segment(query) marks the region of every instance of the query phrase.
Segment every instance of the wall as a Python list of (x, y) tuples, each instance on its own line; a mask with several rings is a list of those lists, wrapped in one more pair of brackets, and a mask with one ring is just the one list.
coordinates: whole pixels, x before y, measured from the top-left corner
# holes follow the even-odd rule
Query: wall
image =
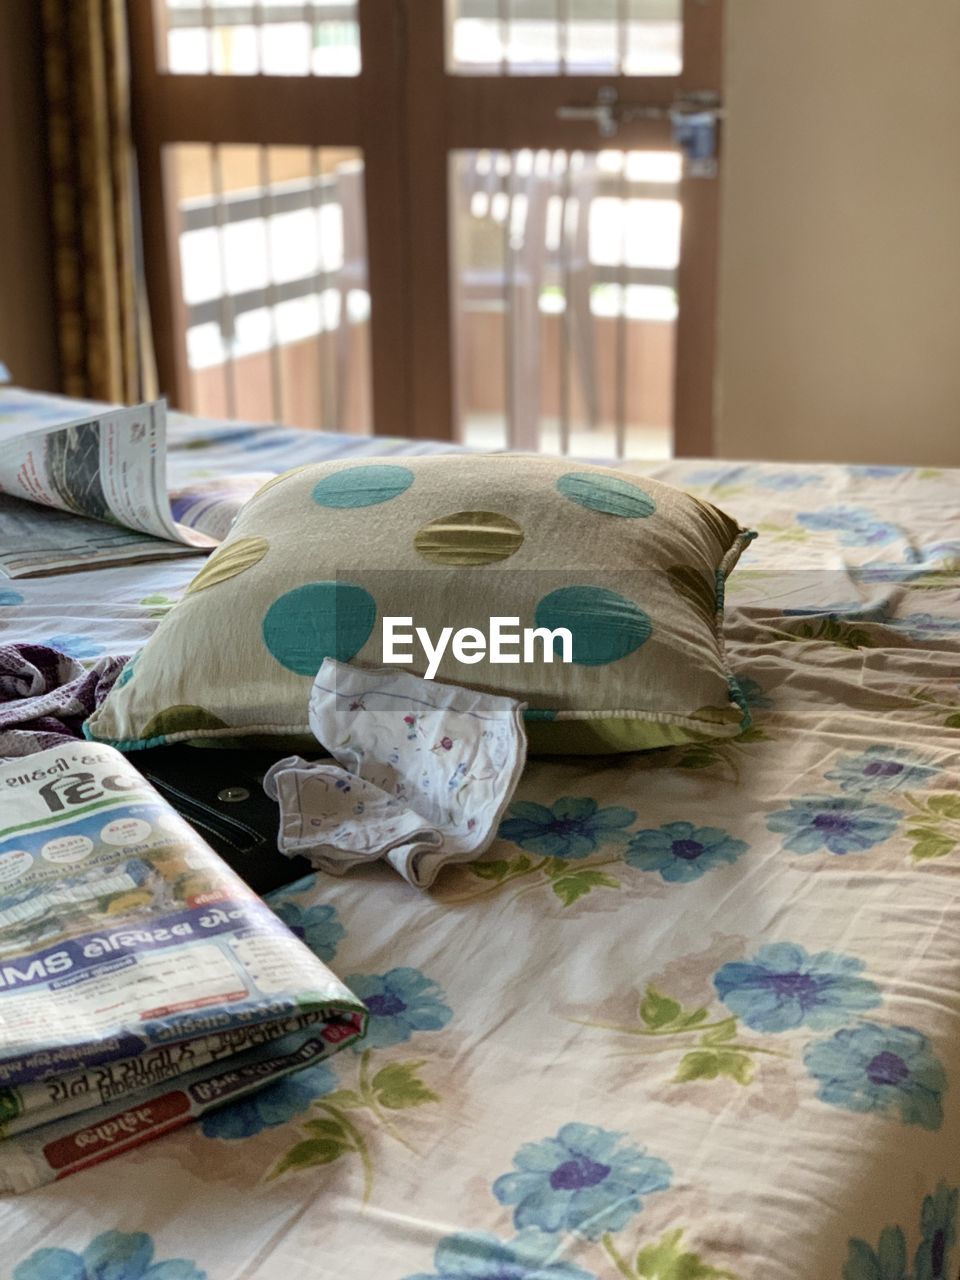
[(52, 274), (43, 113), (43, 74), (39, 0), (0, 0), (0, 361), (6, 362), (17, 384), (55, 391), (59, 385), (56, 349), (55, 316), (52, 295)]
[(960, 4), (955, 0), (803, 0), (727, 0), (727, 125), (724, 165), (719, 374), (719, 455), (960, 466)]

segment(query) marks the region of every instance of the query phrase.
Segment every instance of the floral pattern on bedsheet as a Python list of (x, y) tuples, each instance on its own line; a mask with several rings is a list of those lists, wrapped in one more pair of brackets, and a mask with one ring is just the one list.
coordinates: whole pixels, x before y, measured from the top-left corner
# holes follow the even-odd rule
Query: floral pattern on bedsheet
[[(370, 1135), (385, 1136), (415, 1152), (398, 1113), (442, 1101), (423, 1079), (424, 1060), (400, 1058), (374, 1051), (394, 1048), (415, 1039), (420, 1049), (420, 1033), (443, 1030), (454, 1016), (439, 985), (414, 968), (399, 967), (378, 975), (350, 974), (347, 985), (366, 1003), (370, 1015), (367, 1034), (354, 1056), (346, 1054), (292, 1076), (204, 1116), (199, 1126), (206, 1137), (232, 1143), (289, 1123), (288, 1149), (261, 1173), (266, 1180), (313, 1169), (350, 1156), (356, 1157), (363, 1171), (365, 1203), (372, 1193), (376, 1170)], [(317, 875), (311, 875), (269, 896), (270, 905), (291, 929), (326, 962), (333, 961), (345, 931), (332, 907), (320, 904), (304, 908), (298, 899), (316, 886)]]
[(908, 1262), (907, 1235), (900, 1226), (889, 1226), (883, 1229), (875, 1249), (862, 1239), (854, 1238), (849, 1241), (848, 1258), (843, 1271), (843, 1280), (952, 1280), (960, 1191), (941, 1182), (934, 1192), (924, 1198), (919, 1223), (920, 1236), (911, 1268)]
[(360, 1061), (354, 1068), (348, 1055), (343, 1055), (334, 1088), (315, 1091), (311, 1118), (298, 1117), (300, 1140), (287, 1150), (266, 1176), (272, 1178), (329, 1164), (351, 1153), (359, 1158), (364, 1174), (364, 1203), (370, 1198), (376, 1173), (367, 1130), (373, 1128), (416, 1154), (416, 1148), (404, 1131), (402, 1119), (396, 1114), (442, 1101), (422, 1078), (423, 1059), (401, 1059), (391, 1056), (387, 1062), (377, 1050), (405, 1044), (419, 1033), (442, 1030), (453, 1017), (438, 984), (413, 968), (398, 968), (381, 975), (349, 975), (348, 986), (366, 1003), (370, 1016), (367, 1035), (355, 1054)]
[[(485, 1232), (459, 1232), (442, 1240), (435, 1251), (435, 1273), (412, 1276), (406, 1280), (556, 1280), (595, 1280), (613, 1265), (617, 1274), (631, 1280), (739, 1280), (732, 1271), (711, 1266), (683, 1245), (684, 1228), (675, 1228), (658, 1240), (637, 1246), (624, 1244), (623, 1235), (633, 1236), (648, 1197), (669, 1190), (673, 1173), (668, 1163), (635, 1144), (627, 1134), (580, 1122), (567, 1122), (554, 1136), (523, 1144), (514, 1155), (514, 1170), (495, 1179), (490, 1190), (500, 1204), (512, 1209), (512, 1224), (517, 1233), (510, 1242)], [(576, 1253), (576, 1263), (563, 1259), (566, 1252)], [(597, 1270), (582, 1270), (581, 1262)]]
[[(486, 884), (473, 892), (468, 888), (461, 898), (444, 899), (447, 903), (485, 895), (515, 880), (527, 881), (519, 891), (524, 894), (545, 881), (566, 908), (597, 888), (620, 889), (624, 882), (601, 868), (616, 867), (656, 873), (666, 883), (685, 883), (699, 878), (712, 868), (732, 863), (747, 849), (746, 843), (717, 828), (698, 828), (688, 822), (670, 822), (655, 830), (625, 831), (638, 818), (636, 813), (620, 806), (601, 808), (591, 797), (563, 797), (550, 806), (521, 801), (511, 804), (499, 831), (499, 838), (539, 856), (485, 859), (467, 865), (468, 876)], [(599, 857), (592, 857), (606, 848), (608, 852)]]
[[(870, 1020), (884, 999), (877, 983), (864, 975), (865, 963), (858, 957), (825, 951), (811, 955), (799, 944), (784, 942), (762, 945), (754, 956), (721, 964), (711, 979), (720, 1010), (707, 1001), (690, 1008), (652, 985), (626, 999), (635, 1002), (636, 1014), (626, 1023), (578, 1017), (571, 1021), (614, 1035), (614, 1055), (655, 1053), (677, 1059), (672, 1084), (729, 1079), (744, 1087), (763, 1080), (764, 1058), (795, 1059), (797, 1079), (803, 1066), (820, 1101), (854, 1111), (873, 1111), (930, 1129), (941, 1127), (946, 1076), (925, 1035), (909, 1027), (884, 1025)], [(625, 1050), (623, 1037), (633, 1038), (634, 1046)], [(828, 1032), (832, 1035), (810, 1038), (810, 1032)], [(663, 983), (671, 991), (669, 973)]]
[[(368, 1042), (144, 1147), (20, 1199), (1, 1199), (0, 1280), (49, 1280), (43, 1250), (59, 1251), (65, 1280), (342, 1280), (913, 1280), (957, 1280), (960, 1192), (960, 473), (928, 469), (675, 461), (637, 468), (716, 502), (762, 533), (727, 584), (726, 648), (754, 726), (740, 737), (613, 759), (531, 760), (496, 842), (483, 860), (445, 872), (431, 893), (419, 893), (381, 866), (338, 879), (312, 874), (273, 897), (274, 908), (371, 1006)], [(134, 653), (198, 567), (184, 562), (25, 581), (0, 594), (0, 628), (10, 641), (66, 637), (77, 652)], [(269, 471), (324, 457), (396, 455), (437, 446), (175, 420), (170, 471), (178, 488), (226, 472)]]
[(143, 1233), (127, 1234), (111, 1231), (97, 1236), (80, 1253), (61, 1248), (41, 1248), (19, 1264), (14, 1271), (12, 1280), (206, 1280), (206, 1274), (189, 1261), (182, 1259), (153, 1262), (154, 1246), (150, 1236)]

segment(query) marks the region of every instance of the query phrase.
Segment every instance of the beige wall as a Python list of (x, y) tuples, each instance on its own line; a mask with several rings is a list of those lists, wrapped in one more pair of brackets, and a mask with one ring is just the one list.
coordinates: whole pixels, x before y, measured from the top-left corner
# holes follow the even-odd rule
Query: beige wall
[(955, 0), (728, 0), (727, 127), (724, 167), (719, 378), (720, 412), (718, 453), (727, 456), (960, 465), (960, 3)]
[(55, 322), (52, 294), (49, 220), (46, 188), (42, 85), (42, 46), (40, 32), (40, 0), (0, 0), (0, 355), (18, 384), (54, 390), (58, 387)]

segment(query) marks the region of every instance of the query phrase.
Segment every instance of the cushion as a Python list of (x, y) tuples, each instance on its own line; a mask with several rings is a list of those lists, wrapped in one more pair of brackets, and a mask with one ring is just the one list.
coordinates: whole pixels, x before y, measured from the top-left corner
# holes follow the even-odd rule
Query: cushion
[[(745, 706), (726, 664), (721, 637), (723, 584), (752, 533), (707, 503), (663, 483), (613, 469), (545, 456), (455, 454), (373, 462), (335, 461), (301, 467), (268, 481), (242, 510), (229, 534), (84, 728), (88, 737), (130, 750), (184, 740), (309, 739), (307, 708), (312, 680), (325, 657), (371, 666), (400, 665), (395, 655), (407, 651), (414, 661), (404, 668), (422, 676), (429, 663), (417, 638), (385, 655), (382, 643), (384, 617), (412, 619), (399, 632), (423, 628), (435, 648), (442, 629), (476, 628), (488, 645), (449, 642), (434, 677), (524, 700), (531, 750), (565, 752), (629, 751), (737, 734), (748, 722)], [(518, 634), (534, 630), (529, 661), (493, 662), (488, 642), (492, 616), (518, 619)], [(524, 657), (519, 641), (500, 655)]]

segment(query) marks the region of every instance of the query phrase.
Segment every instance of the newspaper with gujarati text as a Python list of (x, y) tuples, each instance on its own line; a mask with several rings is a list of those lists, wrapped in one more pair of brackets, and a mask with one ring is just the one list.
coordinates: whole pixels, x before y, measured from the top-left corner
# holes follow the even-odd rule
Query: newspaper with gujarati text
[(109, 1158), (293, 1071), (315, 1064), (365, 1033), (366, 1008), (202, 840), (120, 753), (107, 746), (77, 741), (0, 766), (0, 1191), (23, 1191)]
[(11, 390), (0, 395), (0, 572), (9, 578), (32, 577), (74, 570), (192, 555), (212, 549), (225, 536), (233, 517), (264, 477), (241, 478), (234, 486), (221, 482), (212, 498), (180, 501), (179, 519), (175, 519), (166, 487), (166, 410), (163, 400), (130, 408), (91, 409), (76, 402), (50, 400), (37, 404)]

